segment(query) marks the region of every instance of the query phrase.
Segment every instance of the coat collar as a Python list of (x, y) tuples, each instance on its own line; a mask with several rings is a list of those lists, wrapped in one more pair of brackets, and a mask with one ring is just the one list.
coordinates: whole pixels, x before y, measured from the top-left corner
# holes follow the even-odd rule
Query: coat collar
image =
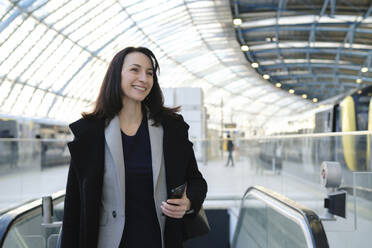
[(123, 148), (122, 144), (120, 128), (120, 124), (118, 116), (115, 116), (110, 122), (108, 126), (106, 127), (105, 132), (105, 141), (112, 156), (115, 164), (122, 197), (123, 207), (125, 206), (125, 177)]
[(158, 185), (160, 170), (162, 164), (163, 158), (163, 130), (162, 126), (158, 126), (158, 127), (152, 125), (152, 121), (148, 117), (148, 122), (149, 134), (151, 149), (152, 164), (153, 176), (153, 184), (154, 194), (155, 194), (157, 190), (159, 185)]

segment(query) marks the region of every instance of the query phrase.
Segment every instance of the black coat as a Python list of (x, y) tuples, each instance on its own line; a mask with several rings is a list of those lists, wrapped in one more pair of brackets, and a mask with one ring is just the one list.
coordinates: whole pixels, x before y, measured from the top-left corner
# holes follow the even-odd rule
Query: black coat
[[(74, 140), (68, 144), (71, 155), (71, 160), (66, 189), (65, 205), (61, 244), (61, 248), (90, 248), (97, 247), (97, 240), (99, 225), (99, 210), (102, 193), (102, 189), (104, 166), (104, 130), (105, 128), (103, 119), (81, 119), (76, 122), (72, 123), (70, 127), (75, 136)], [(170, 195), (170, 189), (178, 186), (186, 182), (188, 183), (187, 191), (187, 195), (190, 200), (195, 213), (186, 216), (183, 218), (193, 218), (200, 208), (205, 198), (207, 190), (207, 184), (198, 169), (191, 143), (188, 139), (188, 126), (183, 120), (181, 116), (175, 117), (168, 116), (163, 118), (162, 124), (164, 132), (163, 141), (163, 151), (164, 155), (167, 190), (168, 195)], [(183, 239), (183, 219), (175, 219), (167, 217), (165, 226), (164, 235), (166, 248), (177, 248), (182, 247)]]

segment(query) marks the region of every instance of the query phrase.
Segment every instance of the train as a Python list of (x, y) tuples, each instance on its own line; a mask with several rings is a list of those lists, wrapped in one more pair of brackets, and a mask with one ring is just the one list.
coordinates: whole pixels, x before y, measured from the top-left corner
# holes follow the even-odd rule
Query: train
[[(372, 107), (371, 103), (372, 95), (372, 85), (364, 88), (351, 91), (320, 103), (317, 107), (302, 114), (294, 116), (277, 121), (269, 131), (269, 136), (264, 139), (260, 139), (258, 143), (259, 151), (258, 159), (264, 168), (269, 169), (277, 169), (281, 170), (285, 161), (286, 165), (286, 170), (290, 170), (292, 173), (302, 175), (308, 178), (313, 176), (315, 181), (319, 181), (319, 172), (320, 164), (324, 161), (338, 161), (341, 165), (343, 169), (344, 185), (352, 185), (354, 180), (351, 172), (370, 172), (372, 163), (371, 156), (371, 141), (370, 136), (367, 131), (372, 131)], [(301, 168), (295, 165), (302, 164)], [(372, 182), (365, 182), (370, 185)], [(363, 187), (367, 185), (359, 185)]]
[(70, 157), (66, 143), (73, 138), (66, 123), (56, 121), (47, 119), (37, 118), (31, 118), (1, 114), (0, 115), (0, 169), (33, 168), (37, 167), (42, 170), (48, 168), (59, 165), (65, 165), (69, 163)]

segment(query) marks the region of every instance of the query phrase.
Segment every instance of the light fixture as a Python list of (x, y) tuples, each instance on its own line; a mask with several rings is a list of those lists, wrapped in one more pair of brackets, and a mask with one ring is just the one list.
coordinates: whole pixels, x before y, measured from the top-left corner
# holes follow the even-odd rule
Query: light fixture
[(271, 42), (271, 38), (269, 37), (267, 37), (265, 38), (266, 42)]
[(267, 80), (271, 77), (267, 74), (264, 74), (263, 77), (263, 78)]
[(276, 83), (275, 86), (279, 88), (283, 85), (280, 83)]
[(318, 99), (317, 98), (313, 98), (312, 100), (314, 103), (318, 102)]
[(258, 68), (259, 66), (259, 64), (255, 62), (254, 62), (250, 65), (254, 68)]
[(307, 99), (307, 95), (306, 94), (302, 94), (302, 98), (305, 99)]
[(233, 24), (237, 26), (238, 26), (242, 24), (242, 20), (240, 18), (237, 18), (233, 19)]
[(358, 94), (362, 94), (362, 90), (358, 90), (357, 92)]
[(361, 70), (361, 72), (365, 73), (368, 72), (368, 67), (362, 67)]
[(290, 94), (294, 94), (295, 92), (295, 90), (294, 89), (290, 89), (289, 92)]
[(249, 51), (249, 47), (246, 45), (242, 45), (241, 48), (241, 50), (245, 52), (248, 51)]
[(356, 83), (358, 83), (358, 84), (362, 83), (362, 79), (358, 78), (357, 80), (356, 78)]

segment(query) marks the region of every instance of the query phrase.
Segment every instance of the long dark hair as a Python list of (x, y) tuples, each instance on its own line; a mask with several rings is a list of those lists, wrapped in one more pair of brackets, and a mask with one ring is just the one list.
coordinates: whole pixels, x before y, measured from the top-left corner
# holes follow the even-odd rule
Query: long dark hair
[(127, 47), (116, 54), (110, 63), (101, 86), (99, 94), (95, 103), (95, 106), (93, 111), (89, 113), (82, 113), (83, 118), (88, 119), (104, 118), (106, 125), (119, 113), (123, 106), (122, 98), (124, 93), (121, 88), (121, 73), (125, 57), (130, 53), (135, 52), (140, 52), (147, 56), (151, 61), (153, 72), (153, 85), (149, 94), (142, 102), (142, 107), (143, 113), (149, 112), (149, 118), (153, 120), (155, 126), (159, 125), (165, 115), (173, 115), (180, 110), (180, 107), (170, 108), (164, 106), (164, 98), (158, 82), (157, 74), (160, 70), (158, 62), (152, 51), (144, 47)]

